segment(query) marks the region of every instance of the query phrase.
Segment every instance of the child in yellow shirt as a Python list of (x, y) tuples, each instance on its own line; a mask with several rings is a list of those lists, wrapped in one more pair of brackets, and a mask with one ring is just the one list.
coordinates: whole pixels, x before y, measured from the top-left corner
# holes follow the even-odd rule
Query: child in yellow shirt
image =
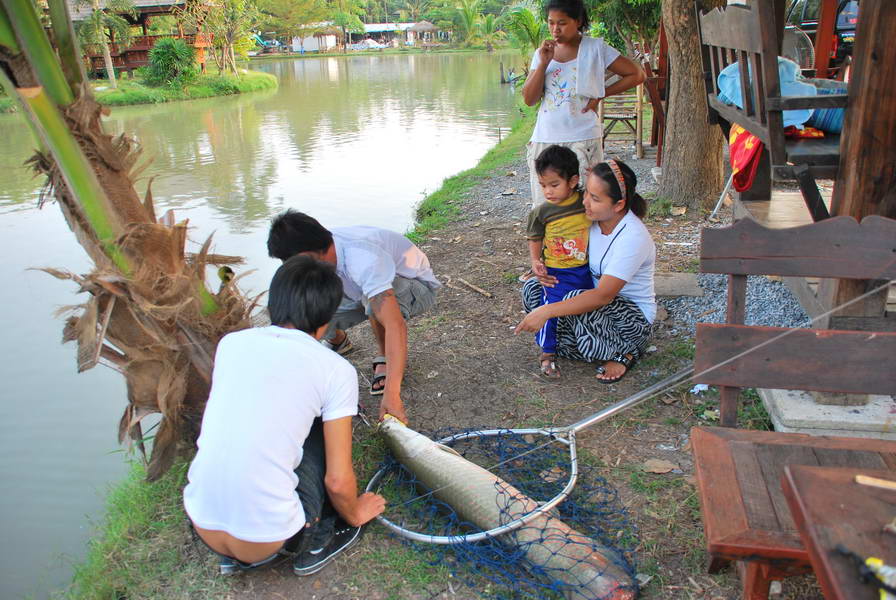
[[(542, 304), (563, 300), (569, 292), (581, 289), (592, 289), (594, 285), (589, 268), (587, 251), (589, 230), (592, 224), (586, 217), (581, 194), (579, 187), (579, 162), (575, 152), (563, 146), (553, 145), (545, 149), (535, 160), (535, 170), (546, 201), (531, 210), (528, 218), (527, 235), (532, 272), (539, 277), (550, 275), (558, 279), (554, 287), (544, 286)], [(542, 351), (540, 356), (541, 372), (546, 378), (557, 379), (561, 375), (555, 363), (556, 351), (556, 319), (550, 319), (536, 335), (536, 340)]]

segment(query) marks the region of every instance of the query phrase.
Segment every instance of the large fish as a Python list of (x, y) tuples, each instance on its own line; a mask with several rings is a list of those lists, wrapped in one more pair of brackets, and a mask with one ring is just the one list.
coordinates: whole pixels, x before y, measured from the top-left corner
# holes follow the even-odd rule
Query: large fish
[[(496, 528), (537, 508), (536, 502), (494, 474), (462, 457), (455, 451), (407, 427), (398, 420), (387, 416), (379, 428), (395, 457), (440, 500), (451, 506), (461, 518), (485, 530)], [(517, 543), (526, 551), (525, 558), (547, 577), (565, 583), (564, 595), (569, 599), (633, 600), (637, 594), (637, 585), (622, 567), (623, 561), (615, 550), (600, 545), (547, 512), (534, 519), (511, 534), (501, 536), (506, 543)]]

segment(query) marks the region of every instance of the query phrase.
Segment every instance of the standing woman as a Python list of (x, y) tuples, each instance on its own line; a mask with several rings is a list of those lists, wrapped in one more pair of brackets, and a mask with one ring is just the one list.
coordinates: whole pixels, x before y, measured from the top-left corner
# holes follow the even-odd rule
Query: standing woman
[(557, 318), (557, 355), (567, 358), (602, 363), (597, 369), (597, 379), (604, 384), (621, 380), (641, 355), (648, 340), (656, 313), (654, 286), (655, 245), (642, 219), (646, 213), (646, 202), (635, 190), (637, 180), (632, 170), (623, 163), (612, 159), (596, 165), (589, 171), (583, 200), (586, 217), (593, 222), (589, 235), (589, 265), (595, 288), (588, 290), (575, 290), (567, 294), (561, 302), (541, 305), (542, 286), (554, 286), (557, 280), (550, 276), (528, 279), (523, 288), (523, 304), (528, 314), (517, 327), (515, 333), (539, 331), (548, 319)]
[[(580, 166), (580, 181), (584, 181), (588, 168), (603, 160), (602, 145), (602, 128), (596, 112), (600, 99), (621, 93), (636, 86), (645, 80), (646, 76), (639, 66), (600, 39), (583, 35), (589, 26), (589, 19), (582, 0), (546, 0), (545, 13), (551, 36), (535, 51), (528, 76), (522, 90), (525, 103), (530, 107), (541, 101), (534, 131), (527, 152), (532, 202), (533, 206), (540, 204), (544, 199), (534, 166), (535, 160), (546, 147), (556, 144), (568, 147), (576, 153)], [(621, 78), (607, 88), (604, 84), (606, 70)]]

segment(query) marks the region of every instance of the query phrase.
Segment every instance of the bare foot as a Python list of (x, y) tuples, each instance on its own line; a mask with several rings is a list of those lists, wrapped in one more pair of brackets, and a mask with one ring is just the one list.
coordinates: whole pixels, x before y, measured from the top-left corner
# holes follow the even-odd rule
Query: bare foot
[[(623, 363), (611, 360), (606, 362), (600, 367), (598, 369), (597, 379), (604, 382), (615, 382), (622, 378), (627, 373), (627, 368)], [(626, 358), (632, 358), (632, 354), (626, 354)]]
[(542, 353), (540, 360), (540, 368), (542, 376), (547, 379), (555, 380), (560, 378), (560, 371), (555, 362), (556, 356), (552, 353)]

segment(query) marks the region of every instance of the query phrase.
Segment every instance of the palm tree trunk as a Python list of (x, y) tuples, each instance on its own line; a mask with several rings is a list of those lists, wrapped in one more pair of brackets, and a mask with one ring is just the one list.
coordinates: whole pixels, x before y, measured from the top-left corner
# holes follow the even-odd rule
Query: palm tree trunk
[(117, 89), (117, 83), (114, 68), (108, 42), (103, 38), (101, 45), (104, 61), (106, 74), (110, 85), (113, 89)]
[[(21, 102), (30, 125), (39, 135), (43, 146), (28, 162), (37, 173), (44, 174), (68, 224), (95, 264), (95, 270), (83, 276), (50, 269), (50, 274), (75, 281), (89, 296), (82, 313), (67, 320), (62, 338), (78, 343), (78, 370), (90, 369), (104, 359), (115, 364), (126, 379), (129, 403), (119, 423), (119, 439), (143, 440), (141, 421), (148, 413), (163, 413), (149, 462), (148, 477), (155, 480), (171, 465), (180, 447), (195, 440), (210, 385), (213, 352), (217, 342), (226, 332), (247, 327), (249, 304), (231, 284), (223, 285), (217, 294), (210, 293), (204, 281), (206, 265), (233, 262), (233, 257), (214, 257), (208, 253), (210, 239), (196, 255), (185, 253), (186, 225), (157, 221), (150, 191), (141, 199), (133, 184), (139, 151), (129, 136), (112, 137), (102, 130), (102, 109), (91, 95), (89, 86), (77, 85), (77, 70), (62, 71), (31, 0), (4, 0), (0, 8), (0, 84)], [(77, 60), (77, 43), (59, 45), (59, 52), (75, 53), (65, 60)], [(51, 15), (65, 14), (64, 0), (49, 0), (57, 5)]]

